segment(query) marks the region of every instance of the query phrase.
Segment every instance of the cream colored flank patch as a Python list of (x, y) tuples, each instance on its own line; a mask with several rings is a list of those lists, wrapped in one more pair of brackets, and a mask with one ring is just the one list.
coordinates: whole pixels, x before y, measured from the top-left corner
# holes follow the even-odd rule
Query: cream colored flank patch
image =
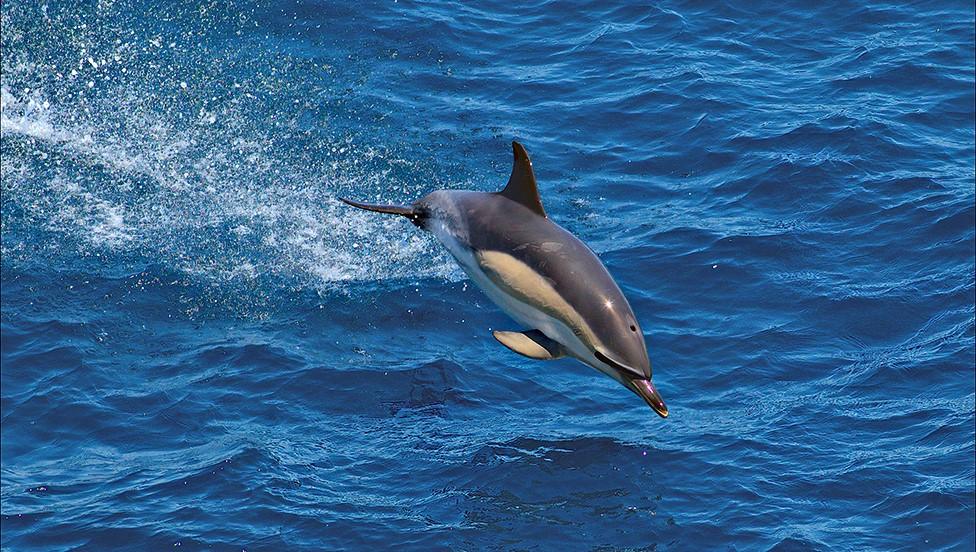
[(550, 281), (521, 261), (508, 254), (497, 251), (479, 251), (476, 255), (477, 261), (484, 272), (495, 284), (523, 302), (532, 306), (561, 321), (575, 331), (581, 332), (579, 336), (584, 342), (597, 343), (596, 339), (577, 311), (556, 291)]

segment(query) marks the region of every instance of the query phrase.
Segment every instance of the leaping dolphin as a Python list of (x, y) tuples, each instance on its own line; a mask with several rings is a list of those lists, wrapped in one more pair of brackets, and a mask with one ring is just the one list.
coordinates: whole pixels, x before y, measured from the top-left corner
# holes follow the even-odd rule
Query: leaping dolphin
[(639, 396), (661, 417), (668, 417), (668, 410), (651, 380), (651, 367), (643, 335), (631, 308), (620, 289), (599, 259), (584, 243), (549, 219), (543, 209), (530, 159), (524, 147), (513, 141), (514, 163), (509, 181), (502, 191), (494, 193), (471, 191), (437, 190), (408, 206), (367, 204), (340, 198), (345, 203), (365, 210), (404, 216), (417, 226), (431, 232), (448, 250), (471, 279), (508, 315), (528, 329), (524, 331), (494, 331), (493, 336), (512, 351), (533, 359), (547, 360), (570, 356), (608, 375)]

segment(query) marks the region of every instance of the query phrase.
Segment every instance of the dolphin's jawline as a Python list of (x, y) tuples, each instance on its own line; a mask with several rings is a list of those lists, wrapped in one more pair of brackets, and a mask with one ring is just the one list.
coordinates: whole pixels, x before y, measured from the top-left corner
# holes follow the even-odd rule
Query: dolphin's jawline
[(646, 375), (640, 370), (614, 360), (603, 353), (599, 348), (594, 351), (594, 357), (600, 361), (613, 367), (625, 372), (628, 372), (640, 378), (646, 378)]

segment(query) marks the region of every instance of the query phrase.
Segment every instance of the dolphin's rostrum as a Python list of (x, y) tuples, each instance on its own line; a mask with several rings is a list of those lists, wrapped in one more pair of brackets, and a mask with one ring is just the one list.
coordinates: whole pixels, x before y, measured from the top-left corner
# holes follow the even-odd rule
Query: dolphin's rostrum
[(494, 337), (509, 349), (530, 358), (546, 360), (570, 356), (610, 376), (639, 396), (660, 416), (667, 417), (669, 411), (651, 381), (651, 368), (643, 335), (631, 308), (621, 291), (597, 256), (577, 238), (550, 220), (543, 209), (531, 163), (524, 146), (513, 141), (514, 165), (507, 187), (497, 193), (445, 190), (435, 191), (408, 206), (366, 204), (343, 199), (345, 203), (366, 210), (405, 216), (414, 224), (433, 233), (448, 250), (473, 281), (506, 313), (529, 330), (520, 332), (495, 330)]

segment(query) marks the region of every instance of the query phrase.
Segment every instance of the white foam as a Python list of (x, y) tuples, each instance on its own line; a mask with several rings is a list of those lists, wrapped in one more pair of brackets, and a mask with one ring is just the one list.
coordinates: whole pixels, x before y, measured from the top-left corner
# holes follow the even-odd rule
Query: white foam
[[(273, 135), (242, 115), (240, 102), (202, 111), (186, 122), (172, 113), (156, 110), (142, 89), (85, 99), (85, 103), (59, 104), (39, 90), (20, 94), (4, 84), (1, 90), (0, 133), (5, 143), (4, 178), (7, 192), (46, 222), (47, 228), (93, 250), (114, 254), (137, 254), (197, 278), (221, 281), (282, 277), (324, 287), (346, 282), (434, 276), (455, 279), (463, 277), (433, 240), (419, 236), (416, 229), (391, 218), (354, 211), (334, 199), (328, 190), (341, 185), (346, 190), (374, 180), (376, 187), (362, 196), (377, 196), (385, 175), (364, 175), (341, 154), (348, 144), (335, 145), (336, 158), (313, 160), (307, 165), (292, 165), (276, 157)], [(46, 166), (56, 176), (41, 178), (34, 174), (38, 157), (54, 156), (57, 162)], [(376, 148), (363, 148), (364, 156), (382, 155)]]
[(21, 100), (12, 93), (6, 86), (0, 85), (0, 136), (10, 133), (24, 135), (43, 140), (56, 141), (66, 139), (56, 131), (48, 119), (50, 103), (45, 100), (38, 98), (38, 93), (34, 92), (25, 100)]

